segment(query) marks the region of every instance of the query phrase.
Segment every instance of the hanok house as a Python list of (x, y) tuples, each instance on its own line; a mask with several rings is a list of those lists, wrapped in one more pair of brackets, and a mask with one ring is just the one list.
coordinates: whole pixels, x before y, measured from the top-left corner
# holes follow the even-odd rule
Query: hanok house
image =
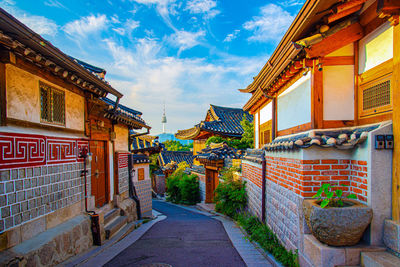
[[(90, 247), (93, 242), (90, 220), (86, 213), (98, 213), (100, 220), (100, 230), (103, 238), (106, 232), (103, 226), (119, 213), (125, 213), (125, 218), (117, 218), (118, 225), (115, 224), (108, 230), (112, 232), (125, 223), (127, 217), (131, 220), (136, 217), (136, 212), (129, 212), (135, 204), (128, 196), (128, 129), (148, 127), (139, 116), (126, 111), (124, 107), (111, 102), (104, 97), (111, 95), (119, 99), (123, 96), (104, 80), (105, 71), (71, 58), (0, 8), (0, 151), (0, 208), (1, 212), (0, 225), (0, 239), (1, 263), (10, 264), (54, 265)], [(84, 158), (88, 148), (91, 156)], [(110, 210), (109, 216), (103, 216)]]
[[(326, 0), (307, 0), (270, 58), (251, 84), (241, 92), (252, 94), (244, 109), (255, 116), (255, 147), (265, 150), (251, 151), (242, 163), (242, 173), (249, 191), (250, 210), (262, 218), (266, 217), (266, 222), (288, 249), (298, 249), (301, 266), (360, 265), (360, 249), (353, 250), (355, 257), (350, 256), (349, 250), (342, 248), (333, 249), (322, 245), (312, 237), (305, 223), (302, 208), (302, 200), (313, 196), (324, 182), (337, 186), (343, 184), (350, 186), (341, 188), (350, 193), (355, 193), (359, 201), (373, 208), (373, 220), (364, 237), (365, 246), (388, 246), (392, 251), (400, 252), (399, 218), (399, 165), (400, 145), (395, 142), (392, 153), (392, 135), (398, 136), (399, 110), (399, 100), (400, 50), (399, 1), (353, 0), (348, 1)], [(265, 155), (266, 171), (262, 172), (261, 160)], [(266, 194), (262, 195), (262, 183), (266, 181)], [(264, 200), (266, 208), (262, 210)]]
[(240, 159), (242, 154), (240, 152), (224, 143), (218, 144), (212, 144), (199, 152), (196, 156), (196, 159), (203, 165), (204, 171), (204, 176), (198, 168), (192, 168), (192, 173), (199, 175), (200, 188), (200, 192), (201, 200), (207, 203), (214, 203), (215, 190), (219, 184), (220, 180), (220, 171), (224, 168), (232, 166), (232, 160), (236, 159)]
[[(209, 137), (214, 136), (220, 136), (226, 138), (241, 138), (244, 131), (240, 123), (243, 119), (244, 115), (251, 123), (253, 121), (253, 117), (250, 113), (239, 108), (222, 107), (214, 105), (211, 105), (206, 114), (205, 120), (196, 125), (192, 128), (184, 130), (179, 130), (175, 135), (176, 138), (184, 140), (193, 140), (193, 155), (195, 156), (200, 153), (200, 151), (206, 148), (206, 142)], [(199, 176), (202, 200), (204, 201), (206, 197), (206, 180), (216, 180), (212, 183), (214, 186), (211, 190), (213, 193), (218, 182), (215, 174), (212, 172), (207, 172), (211, 176), (207, 179), (206, 170), (202, 164), (195, 158), (193, 166), (191, 168), (191, 172)], [(210, 197), (208, 201), (212, 198)]]

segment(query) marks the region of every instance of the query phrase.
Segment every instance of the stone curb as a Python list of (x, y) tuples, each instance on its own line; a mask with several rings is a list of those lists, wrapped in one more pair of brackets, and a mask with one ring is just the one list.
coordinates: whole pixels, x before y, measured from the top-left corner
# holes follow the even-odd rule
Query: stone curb
[[(79, 255), (66, 262), (59, 265), (60, 266), (70, 267), (77, 266), (102, 266), (111, 260), (121, 252), (135, 242), (141, 237), (155, 224), (167, 218), (166, 216), (159, 212), (153, 210), (153, 214), (157, 217), (155, 219), (144, 224), (142, 224), (142, 220), (133, 222), (124, 227), (119, 233), (106, 243), (99, 247), (92, 247), (95, 248), (91, 250), (82, 255)], [(136, 228), (138, 224), (141, 227)]]

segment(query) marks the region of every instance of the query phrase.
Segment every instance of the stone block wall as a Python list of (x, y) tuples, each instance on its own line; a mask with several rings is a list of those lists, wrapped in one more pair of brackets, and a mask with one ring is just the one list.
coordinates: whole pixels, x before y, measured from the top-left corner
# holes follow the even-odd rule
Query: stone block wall
[(153, 178), (154, 180), (155, 187), (154, 189), (156, 193), (161, 194), (165, 194), (166, 185), (165, 176), (164, 174), (154, 174)]
[(242, 162), (242, 180), (246, 182), (247, 201), (247, 205), (248, 211), (252, 214), (256, 216), (261, 220), (262, 216), (261, 215), (262, 191), (262, 187), (261, 183), (262, 179), (262, 168), (260, 164), (251, 162), (250, 161)]
[(140, 201), (141, 209), (142, 216), (147, 217), (151, 216), (152, 214), (152, 205), (151, 184), (151, 180), (147, 179), (139, 181), (137, 181), (133, 182), (136, 189), (136, 192)]
[[(83, 168), (83, 163), (70, 163), (44, 166), (12, 169), (0, 171), (0, 205), (1, 209), (0, 232), (4, 231), (19, 225), (30, 221), (36, 218), (66, 207), (80, 201), (84, 198), (84, 179), (81, 175)], [(90, 179), (88, 179), (88, 190), (90, 195)]]

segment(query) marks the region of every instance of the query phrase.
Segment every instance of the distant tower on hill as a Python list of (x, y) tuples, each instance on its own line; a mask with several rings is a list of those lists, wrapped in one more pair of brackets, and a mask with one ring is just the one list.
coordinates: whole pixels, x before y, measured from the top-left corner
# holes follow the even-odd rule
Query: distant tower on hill
[(162, 121), (161, 120), (163, 127), (163, 132), (161, 133), (165, 133), (165, 128), (167, 121), (166, 115), (165, 112), (165, 102), (164, 104), (164, 108), (163, 112)]

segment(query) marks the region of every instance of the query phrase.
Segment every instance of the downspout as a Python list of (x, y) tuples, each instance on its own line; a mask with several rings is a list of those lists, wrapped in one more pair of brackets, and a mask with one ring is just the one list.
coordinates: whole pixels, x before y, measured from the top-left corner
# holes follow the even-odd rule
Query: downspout
[(266, 195), (266, 166), (265, 153), (263, 149), (262, 156), (262, 208), (262, 222), (265, 223), (265, 215), (266, 209), (265, 205)]
[(133, 182), (133, 175), (135, 172), (133, 164), (133, 161), (132, 154), (129, 154), (129, 159), (128, 157), (129, 163), (128, 161), (129, 171), (129, 182), (128, 180), (129, 187), (129, 197), (134, 200), (136, 204), (137, 214), (139, 220), (142, 218), (141, 213), (140, 201), (137, 195), (136, 189)]
[(87, 166), (88, 150), (85, 146), (80, 153), (79, 157), (83, 158), (84, 167), (84, 171), (80, 172), (84, 174), (84, 194), (85, 212), (90, 215), (91, 223), (91, 228), (93, 241), (93, 245), (96, 245), (101, 246), (101, 240), (100, 229), (99, 216), (96, 212), (92, 210), (88, 210), (87, 199), (87, 172), (88, 174)]

